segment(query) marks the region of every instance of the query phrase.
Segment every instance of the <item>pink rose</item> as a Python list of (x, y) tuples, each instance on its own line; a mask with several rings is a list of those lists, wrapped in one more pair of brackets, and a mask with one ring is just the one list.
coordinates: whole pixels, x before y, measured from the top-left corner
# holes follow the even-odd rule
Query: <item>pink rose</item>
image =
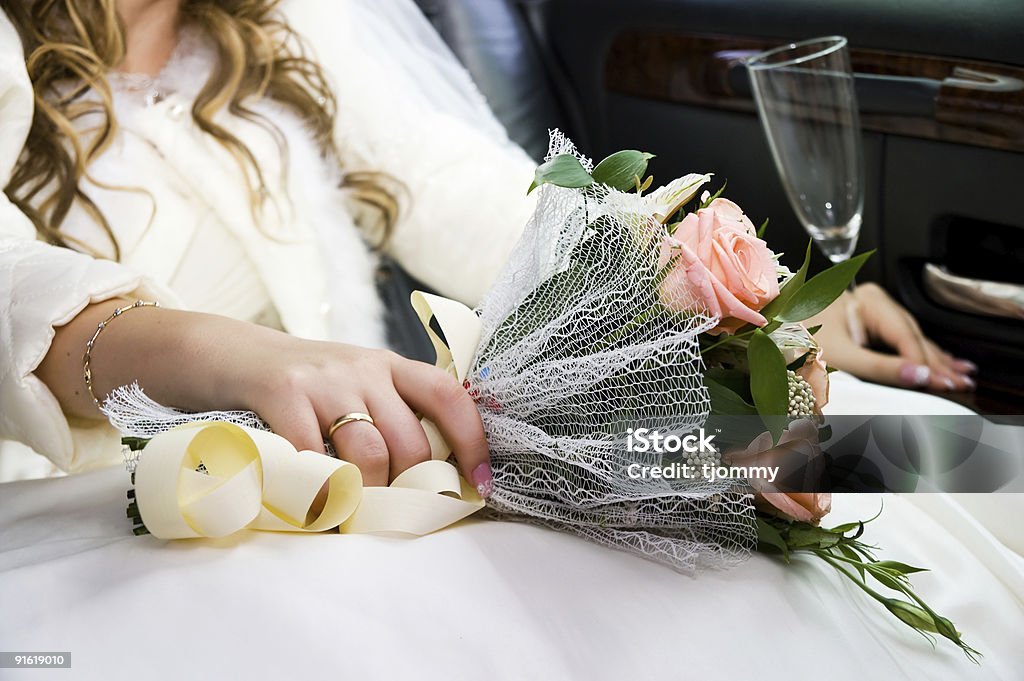
[(672, 298), (664, 302), (675, 309), (691, 309), (694, 301), (681, 293), (686, 291), (706, 306), (709, 311), (721, 321), (711, 334), (732, 333), (747, 323), (763, 327), (768, 321), (758, 312), (780, 293), (774, 255), (765, 242), (757, 237), (753, 225), (736, 204), (726, 199), (717, 198), (707, 207), (687, 215), (678, 226), (674, 234), (665, 238), (659, 257), (659, 266), (663, 266), (676, 254), (680, 255), (664, 283), (663, 298)]
[[(723, 458), (729, 466), (780, 466), (780, 472), (776, 480), (787, 477), (797, 470), (804, 469), (806, 482), (813, 486), (822, 473), (823, 459), (816, 424), (809, 419), (801, 419), (793, 422), (781, 436), (777, 445), (773, 445), (773, 438), (769, 432), (762, 433), (742, 452), (728, 454)], [(817, 524), (831, 509), (831, 494), (812, 492), (780, 492), (775, 484), (763, 478), (753, 478), (747, 481), (755, 492), (755, 505), (761, 510), (793, 520)]]

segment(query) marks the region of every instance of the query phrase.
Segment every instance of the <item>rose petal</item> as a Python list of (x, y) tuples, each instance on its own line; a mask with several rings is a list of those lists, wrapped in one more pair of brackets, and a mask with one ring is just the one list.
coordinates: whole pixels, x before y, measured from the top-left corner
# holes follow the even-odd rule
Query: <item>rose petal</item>
[[(711, 282), (722, 308), (723, 322), (729, 323), (728, 316), (762, 328), (768, 321), (759, 313), (746, 306), (740, 301), (716, 278), (711, 278)], [(740, 324), (734, 328), (739, 328)]]
[(756, 230), (753, 224), (738, 205), (730, 200), (722, 197), (718, 197), (705, 208), (719, 214), (724, 220), (729, 222), (731, 227), (752, 235), (756, 235)]
[(698, 215), (698, 241), (694, 250), (702, 262), (709, 266), (711, 261), (712, 243), (712, 236), (715, 226), (714, 214), (706, 211), (700, 211)]
[(820, 414), (822, 409), (827, 405), (829, 398), (829, 380), (827, 366), (823, 360), (821, 350), (811, 350), (812, 354), (795, 373), (806, 381), (810, 386), (815, 399), (815, 412)]
[(808, 441), (816, 444), (819, 442), (817, 425), (811, 420), (806, 418), (802, 418), (791, 422), (787, 428), (782, 434), (779, 439), (779, 445), (781, 445), (796, 441)]
[(802, 505), (793, 499), (791, 495), (783, 493), (765, 493), (760, 497), (768, 504), (787, 517), (796, 521), (812, 523), (816, 521), (815, 515)]

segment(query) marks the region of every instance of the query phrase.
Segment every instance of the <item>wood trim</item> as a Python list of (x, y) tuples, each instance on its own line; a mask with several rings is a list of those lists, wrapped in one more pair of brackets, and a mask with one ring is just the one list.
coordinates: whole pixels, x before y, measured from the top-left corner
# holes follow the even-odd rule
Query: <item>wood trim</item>
[[(957, 68), (1024, 81), (1024, 68), (999, 64), (936, 56), (851, 48), (851, 64), (856, 73), (886, 75), (942, 81), (933, 103), (928, 96), (910, 113), (882, 113), (865, 110), (863, 100), (861, 117), (863, 128), (873, 131), (1024, 153), (1024, 87), (1005, 91), (962, 86), (948, 80)], [(731, 111), (754, 112), (744, 69), (739, 64), (744, 57), (779, 44), (780, 40), (705, 34), (692, 34), (658, 31), (626, 31), (617, 36), (608, 53), (605, 64), (605, 83), (609, 91), (638, 97)]]

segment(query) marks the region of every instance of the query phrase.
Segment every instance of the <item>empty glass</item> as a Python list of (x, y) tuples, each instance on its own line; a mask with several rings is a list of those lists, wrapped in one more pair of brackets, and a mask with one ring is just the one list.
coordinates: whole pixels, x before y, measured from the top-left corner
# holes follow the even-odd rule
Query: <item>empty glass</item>
[(859, 115), (845, 37), (833, 36), (789, 44), (755, 55), (746, 61), (759, 114), (768, 138), (773, 157), (789, 200), (804, 227), (824, 254), (834, 263), (848, 259), (855, 248), (862, 220), (864, 180)]

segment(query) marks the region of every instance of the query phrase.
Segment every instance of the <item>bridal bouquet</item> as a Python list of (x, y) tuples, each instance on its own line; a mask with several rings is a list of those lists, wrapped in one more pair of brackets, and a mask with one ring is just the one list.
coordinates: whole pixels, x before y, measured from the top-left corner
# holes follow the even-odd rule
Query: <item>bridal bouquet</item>
[[(828, 398), (828, 370), (812, 329), (801, 324), (836, 300), (870, 254), (861, 255), (809, 278), (809, 249), (799, 269), (790, 272), (763, 240), (766, 225), (756, 228), (735, 203), (707, 189), (711, 175), (688, 175), (654, 190), (647, 171), (650, 153), (619, 151), (595, 165), (555, 131), (549, 153), (529, 190), (538, 194), (536, 211), (497, 281), (476, 311), (446, 299), (417, 293), (412, 301), (438, 353), (438, 364), (459, 378), (478, 405), (491, 453), (494, 487), (485, 504), (443, 461), (450, 453), (434, 427), (422, 421), (436, 459), (406, 471), (388, 488), (361, 488), (348, 464), (326, 457), (297, 457), (251, 413), (179, 414), (148, 401), (137, 389), (116, 390), (104, 410), (141, 451), (129, 515), (158, 537), (218, 536), (240, 528), (401, 532), (421, 535), (480, 509), (497, 518), (527, 520), (660, 561), (684, 572), (738, 564), (756, 550), (777, 553), (787, 562), (799, 552), (819, 557), (923, 636), (942, 635), (974, 657), (951, 622), (933, 611), (910, 587), (908, 575), (921, 569), (877, 558), (861, 538), (865, 522), (825, 529), (818, 524), (831, 505), (827, 492), (785, 489), (770, 471), (773, 459), (797, 457), (812, 472), (822, 456), (818, 441), (829, 436), (819, 419)], [(305, 515), (322, 484), (329, 484), (329, 498), (319, 517)], [(905, 598), (882, 595), (882, 587)]]

